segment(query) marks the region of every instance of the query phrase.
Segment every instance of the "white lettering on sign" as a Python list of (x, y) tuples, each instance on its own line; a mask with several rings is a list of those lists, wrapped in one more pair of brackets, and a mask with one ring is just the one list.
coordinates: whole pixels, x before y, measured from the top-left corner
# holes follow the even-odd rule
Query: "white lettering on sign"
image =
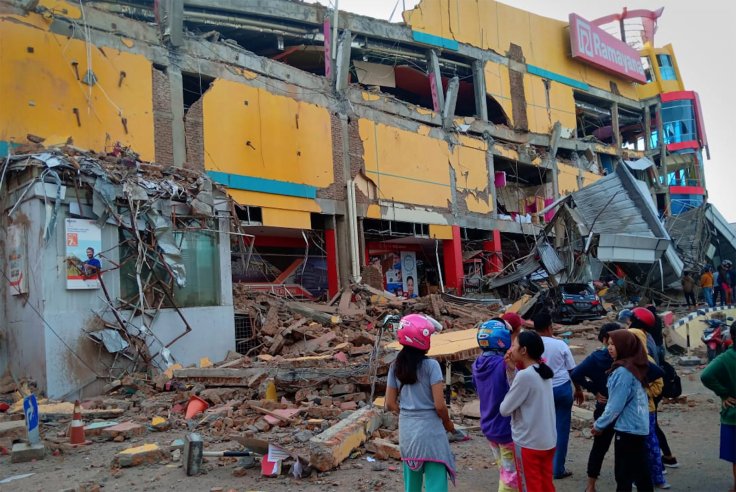
[(644, 69), (639, 56), (636, 50), (597, 27), (591, 24), (575, 14), (570, 15), (571, 20), (570, 25), (573, 57), (579, 57), (602, 67), (625, 75), (639, 81), (646, 81)]

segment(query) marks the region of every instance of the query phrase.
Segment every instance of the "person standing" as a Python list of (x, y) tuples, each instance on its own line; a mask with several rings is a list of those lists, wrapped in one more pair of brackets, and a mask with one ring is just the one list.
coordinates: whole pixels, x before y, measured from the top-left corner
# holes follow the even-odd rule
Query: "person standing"
[(709, 307), (715, 307), (713, 287), (714, 283), (713, 273), (708, 265), (704, 270), (700, 278), (700, 285), (702, 289), (705, 302), (707, 303)]
[(604, 411), (593, 423), (592, 432), (594, 436), (601, 436), (606, 428), (613, 427), (615, 432), (614, 446), (615, 454), (614, 472), (617, 485), (617, 491), (628, 492), (632, 490), (632, 483), (636, 485), (639, 492), (654, 491), (647, 461), (646, 437), (649, 433), (648, 402), (644, 387), (647, 381), (648, 363), (644, 348), (634, 334), (626, 330), (616, 330), (609, 332), (608, 350), (613, 362), (607, 385), (609, 397)]
[[(610, 332), (621, 329), (619, 323), (606, 323), (601, 328), (598, 335), (598, 339), (604, 346), (594, 351), (572, 370), (570, 374), (572, 382), (575, 386), (575, 401), (580, 405), (584, 398), (582, 390), (586, 390), (595, 396), (594, 420), (599, 418), (604, 411), (608, 397), (607, 381), (609, 371), (613, 362), (607, 347)], [(594, 437), (593, 446), (589, 454), (587, 469), (588, 480), (585, 492), (596, 492), (596, 483), (600, 473), (605, 455), (609, 448), (614, 436), (614, 431), (611, 426), (603, 430), (601, 434)]]
[(571, 422), (571, 417), (573, 402), (573, 390), (569, 373), (575, 366), (574, 358), (567, 344), (563, 341), (553, 337), (552, 318), (547, 312), (543, 312), (534, 317), (534, 329), (542, 338), (544, 345), (544, 357), (548, 366), (552, 369), (554, 375), (552, 381), (555, 407), (557, 440), (554, 461), (554, 479), (561, 479), (569, 477), (573, 474), (565, 468), (565, 464), (568, 447)]
[(423, 483), (427, 492), (446, 492), (448, 475), (454, 484), (456, 472), (455, 459), (450, 449), (447, 432), (455, 433), (455, 427), (450, 419), (444, 396), (444, 380), (439, 363), (433, 359), (427, 358), (426, 354), (430, 347), (430, 336), (442, 328), (439, 322), (428, 316), (417, 314), (410, 314), (401, 319), (397, 337), (402, 349), (390, 367), (387, 380), (386, 407), (390, 412), (399, 412), (399, 445), (403, 466), (404, 492), (422, 492)]
[(657, 365), (662, 365), (666, 355), (666, 350), (664, 342), (664, 323), (662, 319), (658, 314), (654, 305), (650, 305), (645, 308), (654, 316), (654, 325), (648, 329), (644, 328), (652, 337), (656, 346), (656, 353), (650, 354), (654, 359)]
[(724, 260), (721, 264), (719, 270), (719, 279), (721, 295), (721, 306), (727, 305), (731, 305), (732, 299), (732, 287), (731, 289), (732, 279), (731, 264), (730, 260)]
[[(650, 367), (654, 367), (658, 373), (657, 377), (649, 378), (652, 372), (650, 368), (645, 387), (645, 389), (648, 399), (649, 423), (649, 433), (647, 437), (648, 462), (650, 471), (650, 475), (655, 487), (661, 489), (667, 489), (671, 488), (670, 484), (665, 480), (664, 475), (663, 457), (661, 451), (663, 447), (660, 445), (657, 421), (657, 412), (656, 399), (661, 395), (664, 384), (663, 378), (664, 373), (655, 362), (654, 358), (650, 354), (646, 354)], [(645, 351), (646, 349), (647, 340), (645, 332), (640, 329), (634, 328), (629, 328), (628, 331), (634, 334), (639, 340)]]
[(473, 363), (473, 380), (480, 403), (480, 424), (481, 430), (487, 439), (499, 471), (499, 492), (518, 492), (518, 481), (510, 417), (500, 415), (500, 406), (509, 389), (508, 374), (509, 369), (503, 358), (512, 345), (512, 336), (504, 320), (494, 319), (481, 324), (476, 335), (477, 342), (483, 353)]
[(499, 408), (501, 416), (511, 416), (512, 437), (515, 444), (515, 453), (519, 489), (528, 492), (555, 492), (553, 480), (553, 461), (556, 441), (554, 396), (551, 381), (554, 374), (551, 368), (541, 360), (545, 347), (541, 337), (533, 331), (525, 331), (513, 340), (512, 346), (505, 358), (509, 366), (518, 369), (509, 390)]
[(685, 296), (686, 304), (688, 308), (696, 308), (697, 304), (694, 292), (695, 288), (695, 281), (689, 272), (686, 271), (683, 276), (681, 280), (681, 285)]
[[(736, 343), (731, 347), (708, 364), (701, 374), (701, 380), (703, 384), (721, 398), (722, 405), (720, 415), (721, 428), (720, 433), (720, 459), (732, 463), (733, 481), (731, 492), (736, 491)], [(730, 331), (731, 339), (736, 341), (736, 323), (731, 325)]]

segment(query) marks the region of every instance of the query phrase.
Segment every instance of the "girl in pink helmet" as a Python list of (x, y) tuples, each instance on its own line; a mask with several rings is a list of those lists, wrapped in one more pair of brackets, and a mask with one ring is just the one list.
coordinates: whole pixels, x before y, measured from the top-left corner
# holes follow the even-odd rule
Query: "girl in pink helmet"
[(409, 492), (421, 492), (423, 482), (427, 492), (442, 492), (448, 490), (448, 476), (454, 482), (456, 471), (455, 462), (446, 432), (456, 433), (443, 396), (444, 381), (439, 363), (425, 356), (430, 347), (430, 335), (441, 330), (441, 325), (431, 317), (413, 313), (402, 318), (397, 335), (398, 341), (403, 347), (389, 370), (386, 397), (386, 409), (399, 414), (399, 444), (403, 463), (404, 491)]

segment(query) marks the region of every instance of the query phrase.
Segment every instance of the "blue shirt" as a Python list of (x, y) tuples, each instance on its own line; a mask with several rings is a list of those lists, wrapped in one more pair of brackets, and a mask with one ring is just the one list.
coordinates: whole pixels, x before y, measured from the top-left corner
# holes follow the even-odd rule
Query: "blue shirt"
[(600, 431), (612, 425), (616, 431), (645, 436), (649, 434), (649, 422), (648, 399), (644, 388), (639, 380), (625, 367), (618, 367), (610, 375), (608, 381), (608, 400), (604, 412), (594, 423), (594, 428)]
[(390, 366), (387, 381), (387, 386), (398, 389), (400, 405), (400, 410), (435, 410), (435, 405), (431, 386), (444, 381), (439, 363), (435, 359), (426, 358), (422, 363), (417, 372), (417, 382), (409, 385), (402, 384), (395, 375), (395, 363)]
[(83, 263), (84, 275), (89, 276), (95, 276), (99, 274), (101, 269), (101, 263), (99, 259), (93, 257), (88, 259)]

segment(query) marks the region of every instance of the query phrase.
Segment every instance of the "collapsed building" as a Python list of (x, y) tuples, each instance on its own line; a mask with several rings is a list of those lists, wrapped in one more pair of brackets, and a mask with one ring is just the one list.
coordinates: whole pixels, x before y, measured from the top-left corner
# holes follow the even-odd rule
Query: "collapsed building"
[[(516, 268), (516, 259), (534, 255), (541, 246), (557, 272), (581, 280), (580, 266), (563, 261), (594, 235), (597, 261), (638, 270), (654, 284), (672, 280), (683, 270), (660, 220), (703, 205), (706, 195), (703, 166), (708, 149), (698, 94), (685, 88), (672, 47), (653, 44), (660, 11), (637, 10), (589, 21), (572, 12), (568, 22), (546, 18), (494, 1), (424, 0), (396, 24), (290, 0), (251, 1), (147, 0), (85, 2), (1, 0), (0, 40), (2, 63), (15, 74), (0, 81), (7, 98), (0, 111), (0, 155), (5, 157), (1, 180), (19, 180), (3, 195), (2, 268), (27, 280), (27, 291), (20, 296), (10, 280), (4, 280), (0, 366), (33, 376), (52, 396), (77, 391), (98, 377), (87, 366), (94, 353), (75, 357), (86, 326), (103, 309), (136, 314), (161, 343), (148, 343), (152, 354), (187, 364), (207, 355), (217, 361), (251, 333), (238, 326), (231, 280), (248, 289), (300, 299), (333, 299), (358, 280), (406, 297), (478, 288), (478, 276), (500, 279), (513, 269), (520, 278), (534, 272)], [(57, 182), (52, 166), (35, 151), (28, 169), (21, 169), (28, 142), (51, 148), (65, 146), (110, 155), (117, 147), (138, 155), (128, 165), (149, 161), (205, 183), (221, 184), (220, 208), (195, 196), (173, 189), (128, 188), (120, 181), (113, 192), (94, 171), (81, 192), (67, 167), (67, 182)], [(109, 291), (70, 288), (65, 282), (66, 262), (63, 221), (82, 218), (99, 224), (102, 278)], [(622, 209), (634, 216), (628, 240), (650, 256), (626, 262), (613, 219), (598, 221), (582, 213), (582, 203), (602, 203), (597, 191), (616, 179), (636, 204)], [(177, 242), (139, 240), (134, 259), (162, 253), (156, 264), (168, 268), (163, 288), (146, 289), (148, 282), (115, 267), (125, 257), (123, 233), (154, 232), (191, 244), (185, 252)], [(143, 203), (144, 225), (136, 226), (132, 206)], [(126, 200), (129, 209), (112, 224), (107, 219)], [(177, 266), (188, 261), (185, 274), (177, 278)], [(573, 228), (575, 236), (562, 233), (562, 223)], [(594, 38), (610, 49), (602, 54)], [(126, 312), (117, 297), (131, 303)], [(185, 329), (188, 335), (170, 344)]]

